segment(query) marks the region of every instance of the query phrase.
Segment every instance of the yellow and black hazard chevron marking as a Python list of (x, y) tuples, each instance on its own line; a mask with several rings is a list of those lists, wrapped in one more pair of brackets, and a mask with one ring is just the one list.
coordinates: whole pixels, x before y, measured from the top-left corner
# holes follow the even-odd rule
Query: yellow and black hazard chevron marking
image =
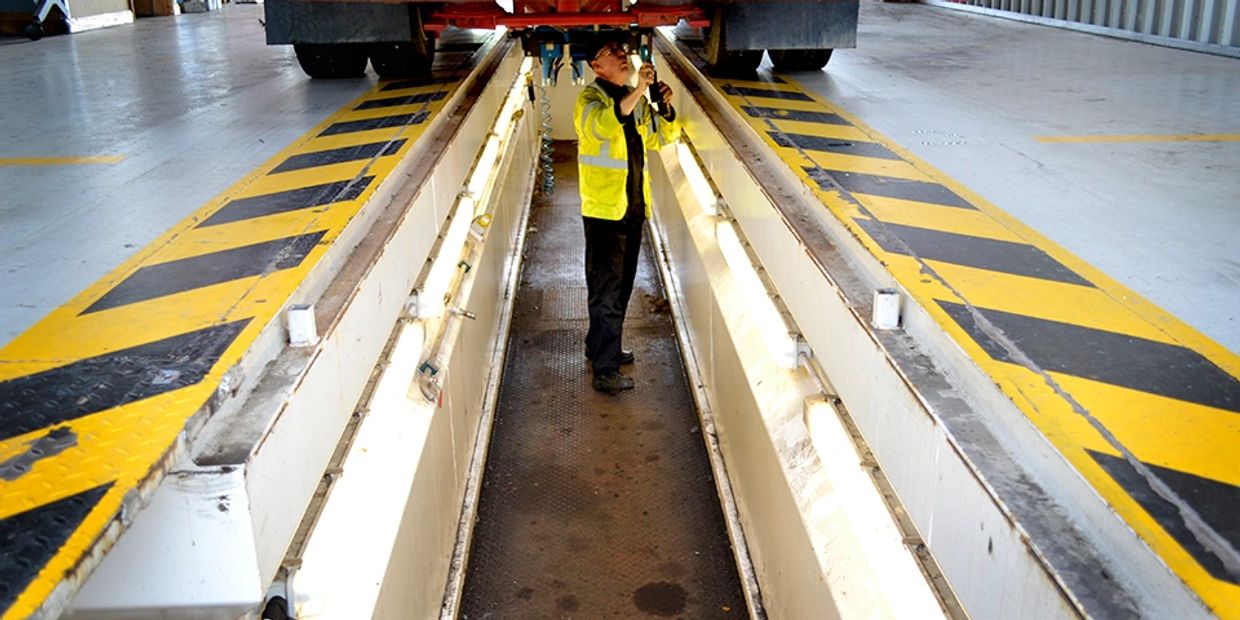
[(1228, 569), (1218, 553), (1220, 546), (1240, 547), (1240, 358), (1017, 221), (839, 108), (786, 78), (763, 75), (749, 80), (713, 79), (714, 84), (766, 142), (816, 194), (832, 215), (844, 223), (995, 382), (1143, 539), (1221, 617), (1240, 618), (1240, 574)]
[(473, 67), (475, 54), (440, 54), (434, 76), (425, 79), (382, 83), (338, 112), (98, 282), (0, 349), (0, 611), (4, 620), (35, 614), (58, 584), (72, 574), (81, 580), (91, 567), (80, 564), (115, 520), (125, 499), (158, 482), (168, 454), (189, 418), (207, 403), (225, 372), (239, 359), (355, 215), (413, 145)]

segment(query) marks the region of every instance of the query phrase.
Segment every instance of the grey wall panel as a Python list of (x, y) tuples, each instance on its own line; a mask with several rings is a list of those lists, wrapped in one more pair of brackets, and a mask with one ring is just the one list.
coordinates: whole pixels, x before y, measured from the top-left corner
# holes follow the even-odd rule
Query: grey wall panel
[(932, 0), (921, 0), (928, 4), (956, 8), (975, 8), (991, 14), (1084, 30), (1095, 33), (1233, 56), (1240, 56), (1240, 26), (1238, 20), (1240, 0)]

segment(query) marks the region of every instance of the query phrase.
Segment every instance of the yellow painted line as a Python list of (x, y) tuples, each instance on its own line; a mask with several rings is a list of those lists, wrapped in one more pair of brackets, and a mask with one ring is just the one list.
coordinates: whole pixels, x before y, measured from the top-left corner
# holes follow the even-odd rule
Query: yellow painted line
[(725, 81), (729, 84), (741, 88), (757, 88), (785, 92), (800, 93), (800, 86), (796, 84), (784, 81), (779, 81), (763, 79), (759, 76), (760, 79), (754, 80), (747, 80), (739, 78), (732, 78)]
[[(1240, 468), (1236, 467), (1234, 448), (1240, 440), (1240, 420), (1235, 413), (1173, 399), (1142, 393), (1067, 375), (1057, 374), (1057, 380), (1089, 410), (1098, 412), (1102, 421), (1135, 456), (1150, 464), (1176, 469), (1184, 468), (1209, 479), (1240, 486)], [(1202, 435), (1217, 438), (1214, 442), (1200, 442)], [(1161, 428), (1161, 433), (1150, 433), (1150, 428)]]
[[(769, 146), (876, 258), (885, 265), (915, 300), (1003, 391), (1112, 507), (1214, 612), (1225, 618), (1240, 618), (1240, 587), (1209, 574), (1089, 452), (1114, 455), (1117, 450), (1062, 394), (1068, 394), (1130, 452), (1145, 463), (1228, 484), (1240, 484), (1240, 413), (1054, 371), (1042, 373), (994, 358), (938, 303), (970, 304), (978, 308), (1147, 340), (1193, 351), (1235, 378), (1240, 375), (1240, 358), (1057, 245), (810, 90), (799, 89), (814, 101), (802, 102), (736, 95), (726, 97)], [(889, 252), (860, 225), (862, 220), (917, 227), (927, 234), (949, 233), (976, 238), (980, 244), (999, 240), (1024, 248), (1012, 256), (1046, 256), (1088, 283), (1019, 274), (1020, 264), (987, 268)], [(768, 132), (808, 133), (806, 124), (788, 125), (788, 120), (751, 118), (742, 109), (746, 104), (834, 114), (848, 121), (867, 141), (882, 144), (902, 159), (897, 161), (780, 147)], [(828, 172), (860, 173), (939, 184), (969, 203), (975, 210), (898, 198), (821, 188), (803, 168), (811, 163)], [(722, 79), (714, 81), (717, 87), (742, 84)], [(824, 133), (833, 128), (809, 135), (840, 137)]]
[[(398, 128), (380, 128), (329, 136), (318, 136), (314, 138), (309, 146), (311, 151), (327, 150), (350, 147), (377, 142), (384, 142), (407, 138), (407, 132), (403, 131)], [(351, 163), (334, 164), (338, 166), (362, 165), (367, 162), (351, 162)], [(292, 174), (292, 172), (286, 172), (278, 174)], [(343, 178), (353, 178), (352, 174)]]
[(1034, 136), (1035, 141), (1045, 143), (1128, 143), (1151, 142), (1223, 142), (1240, 141), (1240, 133), (1234, 134), (1161, 134), (1103, 135), (1061, 136)]
[[(970, 267), (939, 262), (934, 269), (946, 280), (969, 292), (969, 301), (980, 307), (1014, 313), (1019, 313), (1041, 319), (1074, 324), (1093, 329), (1115, 332), (1155, 341), (1173, 344), (1169, 336), (1142, 316), (1130, 311), (1118, 312), (1114, 310), (1114, 300), (1101, 290), (1034, 278), (1011, 276), (1020, 279), (1020, 286), (994, 286), (993, 272)], [(909, 280), (919, 277), (921, 265), (912, 257), (894, 257), (892, 264), (904, 270), (901, 278)], [(951, 293), (938, 281), (932, 279), (928, 282), (921, 282), (925, 295), (937, 299), (951, 299)]]
[(923, 172), (907, 162), (897, 160), (833, 153), (810, 151), (805, 156), (809, 158), (813, 164), (827, 170), (842, 172), (853, 172), (912, 180), (923, 180), (927, 178)]
[[(333, 170), (327, 170), (323, 167), (291, 171), (267, 175), (255, 180), (242, 189), (238, 190), (234, 198), (244, 198), (291, 190), (321, 184), (348, 181), (354, 178), (361, 166), (346, 164), (332, 165)], [(203, 214), (203, 221), (215, 211), (210, 211)], [(317, 150), (320, 145), (316, 143), (313, 150)]]
[(915, 201), (856, 193), (851, 193), (852, 197), (858, 200), (873, 217), (884, 222), (932, 229), (976, 237), (1015, 242), (1024, 242), (1019, 236), (980, 211), (956, 208)]
[[(437, 83), (418, 85), (413, 85), (405, 88), (382, 90), (392, 83), (380, 83), (377, 88), (367, 95), (362, 101), (380, 100), (397, 97), (421, 94), (426, 94), (451, 89), (452, 83)], [(355, 107), (361, 101), (354, 103)]]
[(360, 130), (341, 134), (317, 136), (313, 139), (313, 150), (324, 150), (354, 146), (377, 142), (383, 142), (403, 138), (407, 132), (407, 128), (399, 127), (383, 127)]
[(844, 125), (798, 121), (778, 118), (764, 119), (749, 118), (750, 123), (761, 131), (766, 131), (767, 125), (761, 121), (769, 120), (775, 127), (784, 132), (836, 139), (843, 141), (869, 141), (868, 137), (855, 127)]
[(348, 200), (323, 207), (310, 208), (262, 216), (221, 225), (202, 227), (187, 232), (183, 242), (164, 248), (151, 259), (155, 262), (164, 262), (207, 255), (216, 252), (284, 238), (289, 235), (289, 231), (298, 230), (308, 232), (321, 229), (323, 216), (337, 206), (348, 205)]
[(343, 122), (375, 119), (408, 114), (413, 114), (424, 111), (434, 111), (442, 108), (446, 99), (435, 102), (411, 104), (354, 110), (344, 112), (337, 122)]
[[(176, 438), (214, 392), (225, 372), (236, 364), (343, 231), (411, 149), (461, 82), (392, 91), (371, 90), (349, 103), (108, 274), (0, 349), (0, 386), (89, 359), (203, 330), (245, 324), (196, 383), (73, 417), (63, 422), (0, 439), (0, 454), (7, 458), (21, 453), (55, 427), (68, 427), (77, 435), (78, 445), (35, 463), (32, 470), (12, 481), (0, 481), (0, 520), (109, 484), (111, 486), (7, 610), (0, 610), (2, 620), (21, 619), (35, 612), (63, 579), (81, 569), (79, 562), (110, 528), (120, 531), (115, 522), (122, 503), (151, 492), (173, 454)], [(168, 269), (178, 260), (206, 257), (221, 251), (322, 232), (318, 244), (304, 248), (300, 264), (258, 274), (238, 273), (223, 281), (185, 290), (150, 288), (159, 296), (130, 299), (120, 305), (84, 313), (89, 307), (143, 268)], [(234, 200), (363, 177), (376, 177), (358, 197), (325, 205), (313, 205), (203, 228), (196, 227)], [(396, 154), (278, 173), (270, 172), (295, 155), (395, 139), (406, 141)], [(345, 121), (412, 113), (426, 111), (430, 116), (420, 124), (318, 137), (328, 126)], [(417, 92), (448, 91), (443, 100), (361, 113), (353, 111), (363, 101)], [(83, 163), (84, 158), (65, 159), (56, 163)]]
[[(820, 190), (817, 194), (820, 200), (826, 205), (833, 214), (850, 221), (856, 218), (863, 218), (870, 219), (869, 215), (863, 208), (859, 200), (848, 196), (838, 190)], [(804, 162), (802, 158), (793, 157), (792, 153), (780, 153), (781, 157), (791, 166), (798, 167), (810, 162)], [(869, 236), (862, 237), (863, 242), (870, 242)], [(874, 249), (878, 249), (878, 245), (874, 243)]]
[(733, 106), (738, 107), (742, 105), (757, 105), (763, 107), (775, 108), (796, 111), (806, 111), (811, 112), (824, 110), (822, 105), (815, 101), (807, 101), (753, 97), (745, 97), (738, 95), (731, 95), (725, 94), (724, 96)]
[[(390, 160), (400, 155), (396, 154), (384, 156), (372, 160), (344, 162), (325, 165), (312, 168), (279, 172), (273, 172), (269, 175), (276, 178), (287, 176), (295, 177), (285, 182), (290, 184), (290, 188), (294, 188), (326, 182), (326, 179), (352, 179), (372, 170), (384, 159)], [(303, 179), (314, 178), (316, 172), (322, 175), (321, 179), (315, 179), (311, 182), (304, 185), (297, 185), (293, 183), (304, 183)], [(323, 149), (324, 144), (316, 142), (307, 152), (315, 152)], [(352, 146), (356, 144), (348, 144)]]
[(115, 164), (123, 162), (127, 156), (121, 155), (111, 156), (56, 157), (36, 157), (8, 158), (0, 157), (0, 166), (49, 166), (91, 164)]
[[(268, 289), (289, 290), (295, 288), (304, 274), (295, 269), (286, 269), (259, 277), (240, 278), (223, 283), (80, 316), (65, 313), (47, 317), (59, 319), (63, 328), (56, 342), (46, 342), (40, 350), (40, 342), (22, 337), (12, 347), (11, 354), (23, 362), (0, 364), (0, 373), (6, 378), (18, 377), (62, 366), (79, 359), (93, 357), (132, 346), (136, 342), (152, 342), (229, 321), (274, 312), (282, 303), (282, 298), (267, 295)], [(7, 347), (3, 351), (8, 359), (11, 349)], [(312, 254), (307, 261), (318, 257)]]

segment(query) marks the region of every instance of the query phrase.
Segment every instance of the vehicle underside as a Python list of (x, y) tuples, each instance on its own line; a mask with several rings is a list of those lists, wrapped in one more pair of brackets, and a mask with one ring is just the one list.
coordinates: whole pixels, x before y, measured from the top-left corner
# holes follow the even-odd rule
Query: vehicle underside
[[(719, 2), (683, 3), (661, 0), (630, 3), (625, 0), (516, 0), (511, 11), (493, 2), (320, 2), (301, 0), (270, 0), (265, 4), (267, 44), (293, 44), (302, 69), (312, 78), (345, 78), (363, 75), (368, 60), (381, 78), (412, 77), (428, 73), (433, 62), (438, 35), (448, 28), (493, 29), (503, 27), (522, 39), (527, 55), (540, 57), (545, 66), (574, 65), (574, 76), (584, 75), (584, 49), (595, 36), (628, 36), (638, 51), (655, 27), (679, 25), (702, 29), (706, 60), (713, 72), (734, 74), (754, 71), (767, 51), (776, 71), (820, 70), (828, 63), (833, 49), (855, 47), (859, 0)], [(544, 70), (544, 81), (555, 81), (555, 73)]]

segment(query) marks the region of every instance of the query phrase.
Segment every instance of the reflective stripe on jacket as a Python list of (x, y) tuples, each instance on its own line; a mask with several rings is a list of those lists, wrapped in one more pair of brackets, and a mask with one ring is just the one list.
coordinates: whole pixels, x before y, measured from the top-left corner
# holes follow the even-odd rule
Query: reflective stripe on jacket
[[(627, 207), (626, 184), (628, 172), (627, 149), (623, 127), (615, 112), (615, 102), (596, 81), (587, 86), (577, 98), (574, 109), (574, 121), (578, 142), (579, 183), (583, 216), (617, 221), (623, 218)], [(657, 119), (658, 133), (653, 132), (650, 119), (656, 113), (644, 97), (633, 110), (637, 128), (647, 149), (657, 150), (663, 146), (675, 142), (680, 133), (679, 119), (669, 121), (661, 117)], [(646, 216), (650, 216), (651, 195), (649, 183), (649, 162), (643, 169), (643, 192), (646, 208)]]

